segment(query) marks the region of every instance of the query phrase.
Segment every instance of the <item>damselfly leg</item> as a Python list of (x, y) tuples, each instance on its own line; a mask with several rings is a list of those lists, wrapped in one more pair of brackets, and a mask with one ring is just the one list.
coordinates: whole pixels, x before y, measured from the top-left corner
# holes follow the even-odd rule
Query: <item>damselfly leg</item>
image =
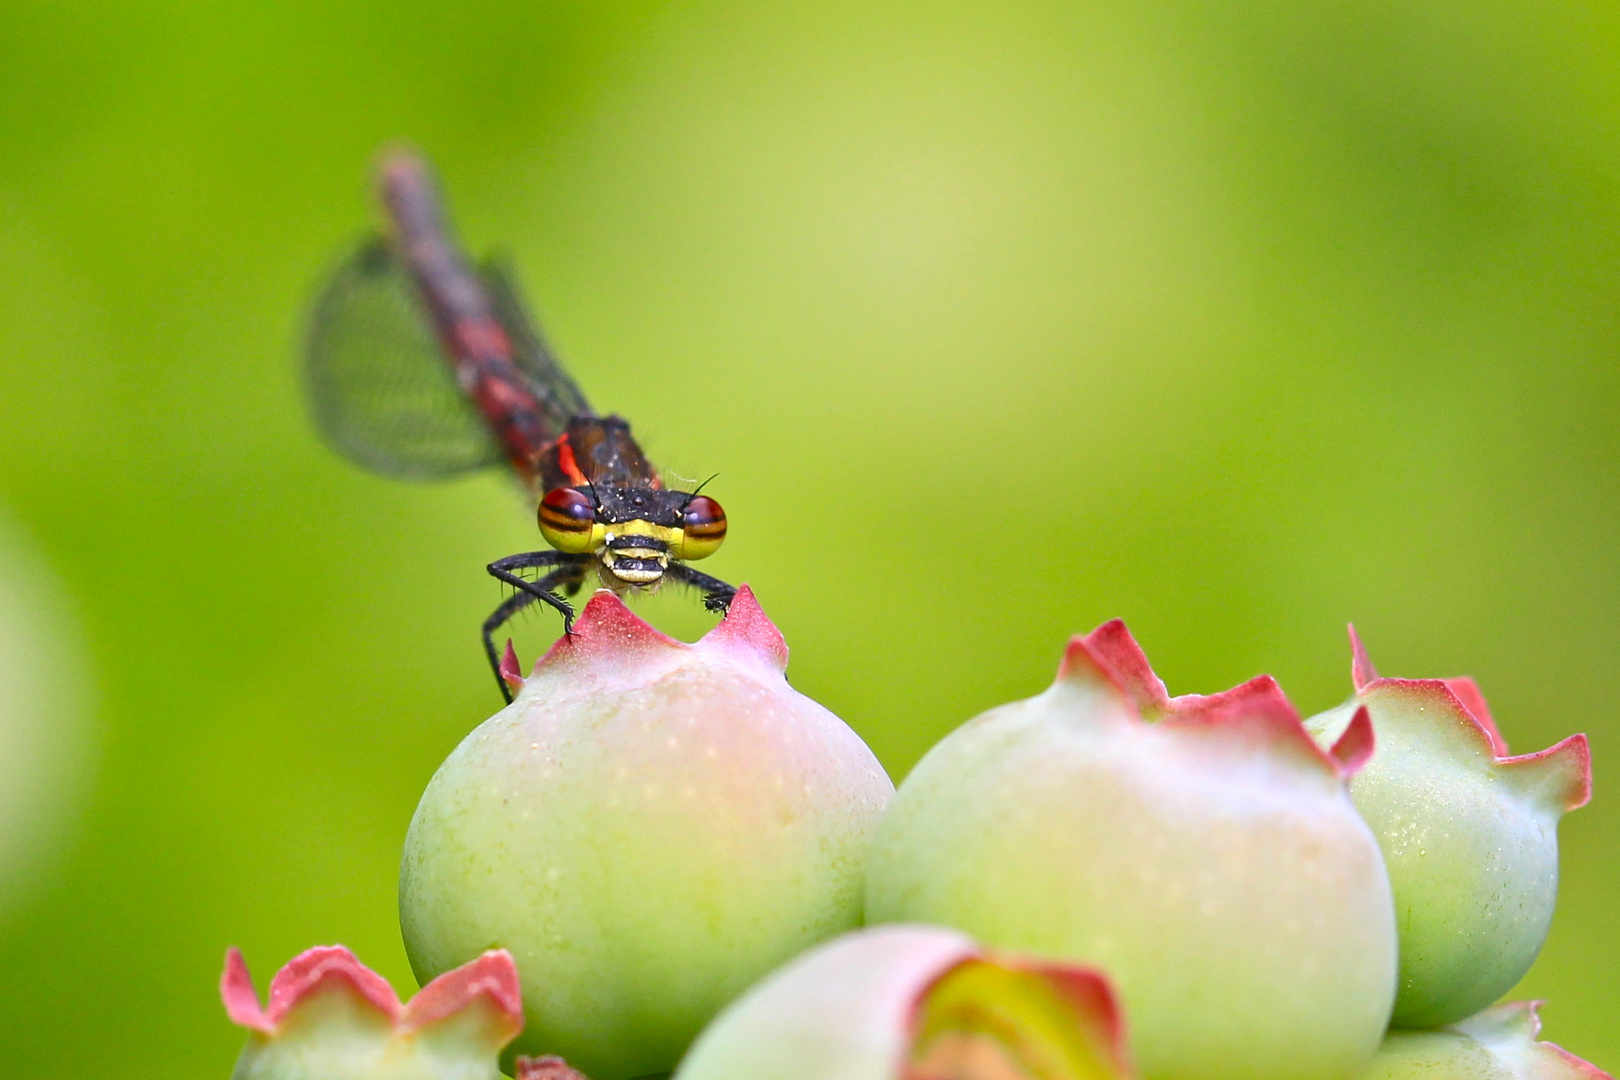
[(704, 592), (704, 607), (711, 612), (724, 613), (728, 608), (729, 604), (736, 592), (736, 588), (716, 578), (693, 569), (688, 565), (672, 562), (666, 570), (666, 575)]
[[(487, 656), (501, 693), (508, 704), (513, 700), (510, 690), (501, 674), (501, 657), (495, 643), (495, 634), (520, 611), (538, 599), (563, 614), (565, 634), (570, 632), (575, 613), (573, 606), (553, 590), (560, 586), (567, 587), (570, 594), (578, 591), (590, 558), (556, 551), (543, 551), (512, 555), (488, 564), (488, 574), (520, 590), (500, 605), (483, 623), (483, 640)], [(557, 568), (533, 582), (513, 571), (556, 566)]]

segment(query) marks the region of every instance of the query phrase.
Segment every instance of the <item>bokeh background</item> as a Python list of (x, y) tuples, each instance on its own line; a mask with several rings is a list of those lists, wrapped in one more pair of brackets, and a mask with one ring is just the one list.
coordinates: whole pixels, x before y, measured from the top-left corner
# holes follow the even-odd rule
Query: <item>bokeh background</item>
[[(373, 216), (367, 172), (384, 140), (412, 139), (438, 161), (466, 240), (512, 254), (552, 337), (597, 405), (631, 416), (653, 456), (683, 476), (707, 476), (732, 517), (731, 539), (707, 569), (752, 584), (793, 645), (793, 682), (849, 720), (898, 779), (935, 739), (982, 708), (1044, 687), (1067, 634), (1124, 615), (1175, 692), (1207, 692), (1271, 671), (1306, 711), (1334, 705), (1350, 690), (1343, 623), (1354, 618), (1386, 674), (1478, 676), (1516, 751), (1587, 730), (1596, 749), (1597, 801), (1565, 821), (1563, 902), (1544, 955), (1517, 994), (1547, 996), (1548, 1035), (1602, 1065), (1620, 1066), (1620, 723), (1614, 715), (1620, 628), (1620, 7), (1497, 0), (844, 4), (466, 2), (454, 5), (3, 0), (0, 30), (0, 642), (7, 642), (0, 957), (0, 1074), (223, 1078), (240, 1044), (214, 990), (224, 946), (242, 945), (261, 980), (301, 947), (341, 940), (408, 991), (394, 911), (398, 849), (417, 796), (440, 759), (497, 705), (475, 629), (501, 594), (482, 564), (536, 543), (528, 511), (501, 476), (418, 487), (365, 475), (324, 449), (305, 420), (295, 354), (311, 284)], [(646, 602), (643, 615), (689, 639), (713, 622), (687, 596)], [(518, 639), (530, 660), (559, 629), (536, 617)]]

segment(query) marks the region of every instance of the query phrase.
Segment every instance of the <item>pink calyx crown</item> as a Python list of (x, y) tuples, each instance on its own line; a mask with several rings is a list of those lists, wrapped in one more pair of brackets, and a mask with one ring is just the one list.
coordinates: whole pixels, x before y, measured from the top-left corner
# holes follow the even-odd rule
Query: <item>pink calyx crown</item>
[(267, 1006), (261, 1005), (241, 952), (234, 946), (228, 949), (219, 987), (227, 1015), (234, 1023), (273, 1037), (286, 1017), (307, 1000), (323, 992), (344, 992), (383, 1015), (398, 1033), (418, 1032), (484, 1001), (488, 1037), (494, 1046), (503, 1046), (522, 1030), (524, 1022), (518, 973), (510, 954), (504, 949), (491, 950), (427, 983), (408, 1003), (402, 1003), (389, 983), (362, 963), (344, 946), (313, 947), (288, 961), (271, 980)]
[(1306, 731), (1300, 715), (1271, 675), (1261, 675), (1229, 690), (1212, 695), (1171, 696), (1122, 620), (1115, 619), (1070, 640), (1059, 670), (1058, 680), (1083, 681), (1109, 689), (1127, 711), (1142, 719), (1174, 727), (1203, 728), (1246, 737), (1324, 767), (1343, 780), (1355, 775), (1373, 755), (1375, 737), (1367, 708), (1358, 708), (1345, 730), (1330, 748), (1323, 750)]
[(1416, 698), (1441, 721), (1453, 724), (1494, 767), (1508, 770), (1526, 786), (1538, 789), (1565, 811), (1577, 809), (1589, 801), (1591, 794), (1591, 767), (1589, 742), (1585, 734), (1572, 735), (1540, 752), (1512, 756), (1476, 682), (1467, 676), (1442, 679), (1408, 679), (1380, 677), (1352, 623), (1347, 627), (1352, 651), (1352, 679), (1358, 700), (1363, 703), (1406, 697)]
[[(661, 654), (714, 654), (765, 667), (778, 673), (785, 671), (789, 652), (782, 634), (762, 610), (752, 589), (746, 584), (738, 588), (722, 621), (695, 643), (684, 643), (659, 631), (631, 611), (615, 593), (601, 588), (592, 595), (568, 634), (558, 639), (536, 664), (529, 675), (531, 679), (548, 670), (574, 665), (613, 666)], [(515, 693), (526, 683), (519, 661), (509, 640), (500, 668), (502, 678)]]

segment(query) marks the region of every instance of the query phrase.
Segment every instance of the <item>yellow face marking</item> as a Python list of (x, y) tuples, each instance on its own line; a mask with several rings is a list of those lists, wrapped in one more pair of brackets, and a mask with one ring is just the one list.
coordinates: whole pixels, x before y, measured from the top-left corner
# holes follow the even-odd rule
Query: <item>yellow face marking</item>
[[(598, 522), (592, 525), (588, 533), (564, 533), (548, 529), (542, 524), (542, 535), (554, 547), (568, 552), (604, 555), (609, 541), (615, 538), (643, 537), (666, 544), (668, 556), (676, 558), (691, 557), (682, 555), (685, 537), (684, 530), (678, 526), (662, 526), (643, 519), (633, 519), (628, 521), (606, 524)], [(619, 548), (618, 555), (634, 558), (651, 558), (666, 554), (666, 551), (630, 548)]]
[[(607, 526), (599, 526), (602, 530), (601, 543), (596, 553), (608, 571), (620, 580), (634, 584), (651, 584), (662, 577), (671, 557), (663, 545), (678, 542), (682, 534), (682, 529), (656, 525), (644, 520), (636, 519)], [(614, 540), (646, 540), (649, 546), (609, 548), (608, 543)], [(656, 567), (637, 567), (633, 569), (620, 564), (620, 559), (656, 561)]]
[[(613, 537), (645, 537), (662, 542), (673, 549), (680, 543), (683, 536), (683, 530), (678, 527), (660, 526), (641, 519), (596, 526), (600, 531), (600, 535), (593, 529), (593, 540), (598, 551)], [(627, 553), (622, 548), (620, 554)]]

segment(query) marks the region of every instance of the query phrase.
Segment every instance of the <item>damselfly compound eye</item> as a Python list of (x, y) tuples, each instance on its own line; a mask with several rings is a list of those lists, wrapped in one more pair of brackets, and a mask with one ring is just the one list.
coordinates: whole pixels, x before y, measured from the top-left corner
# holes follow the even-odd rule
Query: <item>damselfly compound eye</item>
[(548, 492), (541, 501), (538, 511), (539, 528), (544, 538), (553, 548), (566, 553), (578, 554), (592, 550), (596, 541), (596, 516), (593, 501), (583, 493), (573, 488), (559, 487)]
[(672, 553), (676, 558), (684, 560), (697, 560), (712, 554), (718, 549), (726, 536), (727, 524), (725, 513), (717, 501), (706, 496), (698, 495), (687, 502), (683, 514), (681, 539), (674, 545)]

